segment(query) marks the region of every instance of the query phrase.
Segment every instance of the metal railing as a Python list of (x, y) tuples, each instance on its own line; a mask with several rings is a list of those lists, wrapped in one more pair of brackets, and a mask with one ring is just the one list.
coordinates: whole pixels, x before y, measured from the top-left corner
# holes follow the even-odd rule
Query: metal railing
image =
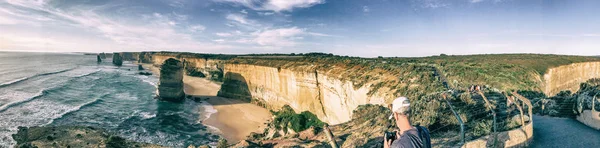
[[(451, 112), (451, 116), (456, 117), (456, 123), (435, 127), (431, 129), (432, 137), (436, 142), (435, 144), (446, 146), (461, 146), (470, 141), (489, 135), (496, 135), (497, 133), (514, 129), (519, 128), (531, 122), (532, 122), (532, 109), (533, 107), (528, 99), (514, 92), (510, 93), (504, 92), (490, 92), (477, 91), (473, 92), (453, 93), (442, 93), (440, 99), (447, 106), (446, 110), (440, 109), (440, 113), (450, 114), (445, 112)], [(465, 96), (459, 96), (457, 95), (467, 95)]]

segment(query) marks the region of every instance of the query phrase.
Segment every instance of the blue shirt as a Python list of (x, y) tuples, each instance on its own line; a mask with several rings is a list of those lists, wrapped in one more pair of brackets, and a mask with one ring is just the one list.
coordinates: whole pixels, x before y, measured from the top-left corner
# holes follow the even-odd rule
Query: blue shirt
[(418, 130), (416, 128), (412, 128), (412, 129), (405, 131), (399, 138), (392, 142), (391, 146), (389, 147), (394, 148), (421, 148), (423, 147), (423, 143), (421, 139), (422, 138), (419, 138)]

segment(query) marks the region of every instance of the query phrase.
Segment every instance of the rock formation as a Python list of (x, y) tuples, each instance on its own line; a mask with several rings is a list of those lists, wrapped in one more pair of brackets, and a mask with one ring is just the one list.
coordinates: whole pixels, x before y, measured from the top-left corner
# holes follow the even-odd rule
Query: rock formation
[(544, 80), (542, 89), (547, 96), (553, 96), (561, 91), (565, 90), (569, 90), (572, 92), (576, 92), (579, 88), (580, 84), (589, 80), (593, 78), (600, 78), (600, 62), (585, 62), (581, 63), (576, 63), (568, 65), (561, 66), (553, 68), (550, 68), (544, 76)]
[(140, 52), (138, 55), (138, 63), (152, 63), (152, 53), (146, 52)]
[(134, 147), (157, 148), (162, 148), (163, 146), (145, 143), (131, 141), (112, 134), (103, 129), (92, 127), (68, 126), (62, 126), (60, 127), (19, 127), (18, 133), (12, 135), (14, 140), (18, 143), (14, 147), (24, 148), (26, 147), (30, 148), (39, 147)]
[(225, 64), (225, 70), (224, 82), (218, 96), (241, 99), (248, 101), (253, 101), (257, 104), (264, 104), (267, 108), (277, 110), (287, 104), (297, 111), (309, 111), (315, 114), (321, 120), (331, 124), (337, 124), (351, 120), (352, 112), (358, 105), (367, 104), (382, 104), (386, 101), (384, 97), (377, 95), (368, 96), (370, 90), (369, 86), (355, 88), (351, 81), (345, 81), (330, 77), (319, 72), (297, 71), (272, 67), (241, 64)]
[[(152, 63), (156, 66), (158, 66), (166, 60), (170, 58), (174, 58), (182, 60), (186, 60), (186, 68), (198, 72), (196, 76), (204, 75), (208, 78), (212, 80), (221, 81), (224, 73), (222, 68), (224, 61), (217, 59), (211, 59), (199, 57), (188, 57), (184, 56), (178, 57), (174, 55), (166, 55), (146, 53), (145, 54), (143, 59), (148, 61), (148, 63)], [(144, 53), (140, 53), (141, 57)]]
[(103, 52), (99, 54), (100, 58), (102, 59), (106, 59), (106, 54)]
[(121, 54), (122, 60), (127, 61), (136, 61), (136, 58), (138, 57), (134, 56), (134, 53), (128, 52), (122, 52), (118, 54), (120, 54), (120, 56)]
[(97, 61), (98, 63), (102, 62), (102, 60), (100, 56), (101, 55), (97, 55)]
[(140, 64), (138, 66), (138, 70), (144, 70), (143, 66)]
[(160, 68), (160, 78), (158, 88), (158, 97), (164, 100), (176, 102), (183, 101), (185, 96), (183, 88), (183, 66), (182, 62), (173, 58), (169, 58), (163, 63)]
[(112, 63), (117, 66), (122, 66), (123, 61), (122, 58), (119, 53), (115, 53), (113, 54)]

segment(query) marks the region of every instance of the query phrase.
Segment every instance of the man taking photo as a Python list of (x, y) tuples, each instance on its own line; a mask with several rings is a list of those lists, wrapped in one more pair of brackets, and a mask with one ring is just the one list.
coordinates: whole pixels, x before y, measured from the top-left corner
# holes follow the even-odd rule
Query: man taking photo
[(429, 132), (425, 127), (419, 126), (412, 126), (409, 119), (410, 107), (410, 101), (405, 97), (399, 97), (394, 100), (391, 105), (392, 114), (389, 119), (394, 119), (397, 126), (399, 130), (391, 133), (386, 132), (384, 139), (384, 148), (430, 148), (431, 146)]

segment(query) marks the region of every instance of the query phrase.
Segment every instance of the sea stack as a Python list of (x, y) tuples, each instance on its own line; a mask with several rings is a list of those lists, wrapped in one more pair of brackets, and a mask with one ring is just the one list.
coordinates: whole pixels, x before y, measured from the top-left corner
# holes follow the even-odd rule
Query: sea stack
[(138, 70), (144, 70), (143, 66), (140, 64), (138, 64)]
[(122, 66), (123, 60), (119, 53), (114, 53), (113, 55), (112, 62), (114, 65), (118, 66)]
[(183, 88), (184, 87), (183, 80), (183, 66), (182, 62), (178, 60), (173, 58), (169, 58), (164, 62), (160, 68), (160, 78), (158, 88), (158, 97), (163, 100), (175, 102), (179, 102), (183, 101), (185, 96)]
[(106, 54), (103, 52), (99, 54), (99, 57), (102, 59), (106, 59)]
[(102, 62), (102, 60), (100, 56), (101, 55), (97, 55), (97, 62), (100, 63)]

